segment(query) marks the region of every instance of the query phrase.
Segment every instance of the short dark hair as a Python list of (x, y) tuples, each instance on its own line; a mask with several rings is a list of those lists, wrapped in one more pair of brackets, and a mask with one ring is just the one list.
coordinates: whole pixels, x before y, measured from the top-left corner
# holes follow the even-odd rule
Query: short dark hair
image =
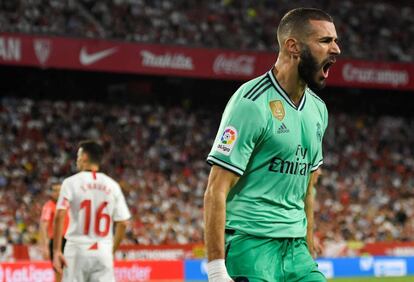
[(89, 158), (90, 163), (96, 164), (100, 164), (102, 160), (104, 152), (103, 147), (97, 142), (93, 140), (84, 140), (79, 143), (79, 149), (82, 148), (83, 152), (87, 154)]
[(322, 10), (315, 8), (296, 8), (286, 13), (281, 20), (277, 29), (277, 39), (280, 47), (283, 43), (282, 36), (285, 35), (289, 36), (293, 34), (301, 37), (310, 33), (309, 24), (309, 20), (319, 20), (324, 21), (333, 22), (332, 17), (327, 13)]

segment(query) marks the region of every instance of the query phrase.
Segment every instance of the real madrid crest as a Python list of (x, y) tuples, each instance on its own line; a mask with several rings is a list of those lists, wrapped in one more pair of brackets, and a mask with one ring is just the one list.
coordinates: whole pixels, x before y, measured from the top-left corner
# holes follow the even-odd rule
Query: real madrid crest
[(283, 120), (285, 116), (285, 111), (282, 102), (279, 100), (274, 100), (269, 103), (271, 110), (272, 113), (274, 117), (281, 121)]

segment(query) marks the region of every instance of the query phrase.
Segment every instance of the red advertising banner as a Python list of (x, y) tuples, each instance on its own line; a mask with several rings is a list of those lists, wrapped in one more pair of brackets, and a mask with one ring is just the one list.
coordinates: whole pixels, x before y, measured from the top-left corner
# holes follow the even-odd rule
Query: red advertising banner
[[(55, 68), (98, 71), (128, 73), (222, 79), (245, 80), (262, 74), (271, 68), (276, 59), (276, 53), (269, 52), (239, 51), (216, 49), (190, 48), (166, 45), (147, 44), (91, 39), (79, 39), (2, 33), (0, 37), (0, 65), (33, 66), (43, 68)], [(387, 89), (414, 90), (414, 64), (372, 62), (340, 59), (330, 71), (328, 82), (329, 86)]]
[(361, 249), (359, 254), (369, 254), (375, 256), (414, 256), (414, 242), (378, 242), (374, 243), (366, 243)]
[(115, 261), (115, 274), (117, 282), (130, 282), (153, 281), (167, 281), (171, 282), (176, 281), (184, 281), (184, 268), (183, 261)]
[[(121, 282), (163, 281), (167, 282), (180, 281), (184, 281), (184, 266), (182, 261), (117, 261), (115, 264), (115, 271), (116, 281)], [(50, 262), (34, 262), (25, 261), (19, 262), (0, 263), (0, 282), (54, 282), (54, 273), (52, 268)]]
[(137, 260), (180, 260), (184, 259), (205, 258), (205, 249), (203, 244), (188, 244), (182, 245), (176, 244), (178, 245), (152, 245), (148, 246), (138, 245), (121, 245), (116, 252), (114, 256), (118, 259)]
[(25, 261), (27, 262), (20, 262), (0, 263), (0, 282), (40, 282), (38, 281), (47, 282), (54, 282), (54, 273), (52, 268), (50, 262), (40, 262), (32, 263)]

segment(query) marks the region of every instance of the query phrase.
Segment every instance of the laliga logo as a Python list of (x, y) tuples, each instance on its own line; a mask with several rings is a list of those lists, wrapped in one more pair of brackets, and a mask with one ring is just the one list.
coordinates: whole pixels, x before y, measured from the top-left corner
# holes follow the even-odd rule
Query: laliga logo
[(33, 44), (34, 51), (37, 58), (40, 63), (40, 64), (44, 65), (49, 58), (51, 52), (52, 46), (52, 44), (50, 40), (46, 39), (34, 39)]
[(222, 144), (226, 144), (230, 145), (235, 141), (236, 137), (236, 130), (234, 128), (228, 127), (224, 132), (221, 139)]
[(213, 66), (213, 70), (216, 74), (220, 74), (241, 75), (250, 76), (254, 74), (255, 60), (256, 58), (253, 56), (244, 55), (234, 56), (227, 56), (221, 53), (215, 60)]

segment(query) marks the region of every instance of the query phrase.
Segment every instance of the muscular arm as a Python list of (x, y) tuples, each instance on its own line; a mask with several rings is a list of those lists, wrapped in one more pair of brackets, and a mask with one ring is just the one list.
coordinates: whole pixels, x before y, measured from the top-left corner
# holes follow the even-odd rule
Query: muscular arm
[(53, 243), (53, 248), (54, 252), (61, 252), (62, 242), (63, 233), (64, 221), (66, 216), (67, 210), (61, 209), (60, 209), (56, 211), (56, 214), (54, 219), (53, 238), (54, 238)]
[(307, 231), (306, 238), (308, 245), (309, 251), (313, 257), (314, 256), (315, 256), (314, 244), (313, 239), (314, 233), (313, 235), (314, 221), (314, 190), (313, 192), (314, 187), (315, 173), (312, 173), (309, 181), (305, 198), (305, 211), (307, 219)]
[(39, 242), (42, 253), (44, 259), (49, 259), (49, 239), (47, 233), (48, 226), (49, 222), (44, 220), (40, 220), (39, 233)]
[(53, 243), (53, 250), (54, 254), (53, 263), (54, 270), (59, 274), (62, 274), (62, 271), (63, 267), (67, 265), (65, 258), (64, 258), (61, 250), (62, 246), (62, 238), (63, 234), (64, 222), (67, 211), (67, 210), (62, 209), (58, 209), (56, 212), (54, 220), (53, 237), (54, 238)]
[(125, 220), (127, 221), (119, 221), (115, 222), (116, 224), (115, 230), (115, 234), (113, 240), (113, 254), (117, 250), (121, 242), (124, 237), (127, 226), (129, 221)]
[(227, 170), (215, 165), (213, 165), (209, 176), (207, 188), (204, 197), (204, 212), (205, 234), (205, 243), (209, 262), (218, 259), (224, 259), (224, 239), (226, 199), (229, 191), (237, 182), (239, 178), (237, 175)]

